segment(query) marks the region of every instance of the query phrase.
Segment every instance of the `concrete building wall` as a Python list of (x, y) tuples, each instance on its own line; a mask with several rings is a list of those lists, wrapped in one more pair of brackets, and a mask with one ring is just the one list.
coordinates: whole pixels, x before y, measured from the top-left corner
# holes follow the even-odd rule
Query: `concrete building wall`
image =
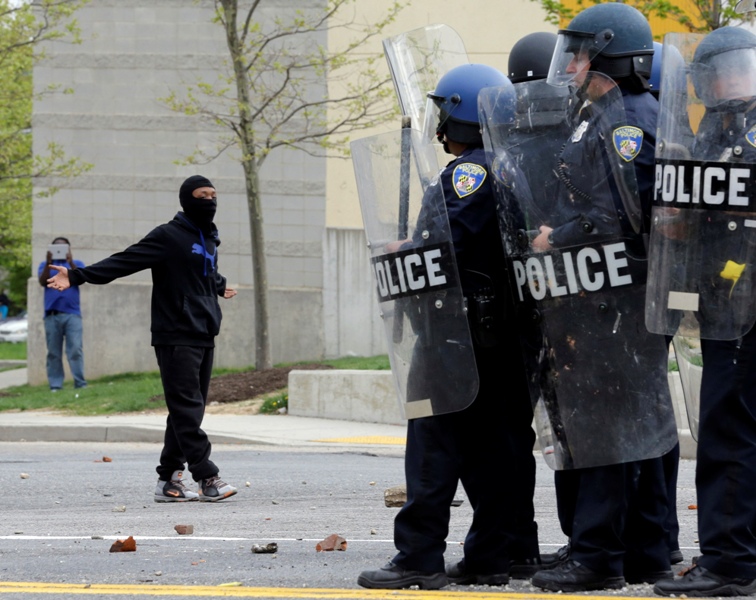
[[(199, 172), (210, 178), (219, 190), (218, 226), (221, 234), (219, 269), (241, 293), (224, 304), (223, 332), (218, 340), (217, 365), (242, 366), (254, 363), (254, 335), (249, 222), (241, 167), (232, 153), (203, 166), (180, 166), (175, 163), (199, 147), (212, 152), (220, 131), (193, 117), (173, 113), (159, 99), (200, 79), (215, 84), (228, 56), (222, 27), (210, 22), (214, 3), (210, 0), (93, 0), (77, 13), (83, 40), (81, 45), (49, 44), (48, 59), (34, 70), (37, 90), (56, 82), (72, 87), (75, 93), (49, 95), (34, 104), (34, 148), (40, 152), (51, 140), (63, 145), (68, 153), (92, 164), (93, 170), (71, 181), (42, 181), (42, 185), (60, 185), (60, 191), (50, 198), (35, 198), (33, 217), (33, 276), (52, 238), (62, 234), (71, 240), (75, 257), (90, 264), (135, 242), (154, 227), (171, 219), (179, 209), (178, 188), (184, 177)], [(269, 155), (261, 171), (271, 312), (271, 336), (274, 361), (321, 358), (324, 354), (322, 311), (322, 242), (325, 225), (325, 160), (299, 152), (277, 151)], [(85, 286), (82, 291), (85, 320), (86, 371), (89, 378), (105, 373), (156, 368), (148, 345), (150, 276), (146, 271), (100, 288)], [(33, 335), (29, 341), (29, 380), (34, 383), (44, 381), (44, 338)], [(32, 281), (29, 302), (32, 323), (41, 318), (42, 289)], [(266, 11), (269, 16), (297, 9), (301, 4), (290, 0), (267, 0)]]

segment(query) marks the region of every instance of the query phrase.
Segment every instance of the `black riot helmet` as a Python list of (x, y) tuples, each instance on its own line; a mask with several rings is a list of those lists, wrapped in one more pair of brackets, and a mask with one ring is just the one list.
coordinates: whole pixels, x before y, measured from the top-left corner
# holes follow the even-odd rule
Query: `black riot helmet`
[(558, 35), (550, 32), (537, 32), (525, 36), (516, 42), (510, 52), (508, 63), (508, 77), (512, 83), (519, 83), (527, 81), (544, 79), (547, 77)]
[(593, 5), (579, 13), (566, 28), (559, 31), (559, 36), (548, 76), (549, 82), (562, 86), (573, 79), (567, 72), (567, 67), (573, 59), (579, 58), (590, 63), (590, 71), (601, 73), (616, 80), (641, 78), (643, 86), (647, 88), (647, 81), (651, 74), (652, 57), (654, 53), (653, 38), (650, 26), (646, 18), (635, 8), (626, 4), (611, 2)]
[(690, 68), (691, 76), (696, 94), (708, 108), (735, 103), (744, 99), (756, 97), (756, 35), (743, 28), (727, 26), (715, 30), (705, 36), (697, 46)]

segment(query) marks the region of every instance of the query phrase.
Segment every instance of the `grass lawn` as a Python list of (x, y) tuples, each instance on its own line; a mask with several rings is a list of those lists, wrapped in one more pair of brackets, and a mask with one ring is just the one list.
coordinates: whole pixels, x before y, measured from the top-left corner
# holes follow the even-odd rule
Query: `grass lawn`
[[(55, 393), (50, 392), (48, 385), (31, 386), (27, 385), (0, 390), (0, 410), (38, 410), (43, 409), (68, 412), (78, 415), (95, 415), (125, 412), (136, 412), (164, 407), (163, 399), (149, 400), (162, 394), (162, 386), (158, 372), (112, 375), (89, 381), (86, 389), (74, 390), (68, 380), (63, 390)], [(319, 362), (341, 369), (385, 370), (390, 368), (387, 355), (374, 357), (350, 357)], [(214, 376), (251, 369), (214, 369)], [(291, 366), (297, 363), (288, 363), (276, 366)]]
[(27, 354), (27, 346), (26, 342), (13, 343), (7, 342), (0, 342), (0, 360), (26, 360)]

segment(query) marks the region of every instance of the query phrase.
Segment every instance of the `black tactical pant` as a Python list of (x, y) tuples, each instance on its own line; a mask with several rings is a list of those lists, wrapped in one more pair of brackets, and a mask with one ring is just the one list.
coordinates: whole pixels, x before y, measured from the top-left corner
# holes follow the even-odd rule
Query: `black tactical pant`
[(444, 555), (449, 525), (450, 507), (460, 480), (473, 507), (473, 521), (464, 543), (465, 566), (471, 572), (482, 574), (504, 573), (509, 570), (510, 559), (534, 557), (538, 555), (537, 527), (534, 521), (533, 494), (535, 483), (534, 434), (531, 425), (533, 415), (517, 341), (511, 347), (475, 350), (480, 382), (479, 393), (470, 407), (458, 412), (410, 420), (408, 426), (405, 468), (408, 500), (395, 519), (394, 539), (398, 552), (392, 562), (406, 569), (428, 572), (444, 572)]
[(702, 384), (696, 474), (696, 483), (698, 503), (698, 531), (702, 555), (697, 563), (703, 567), (723, 576), (756, 579), (756, 467), (756, 327), (741, 340), (735, 341), (702, 340), (704, 366)]
[(213, 362), (214, 348), (210, 347), (180, 346), (154, 346), (160, 371), (168, 413), (164, 442), (159, 465), (156, 470), (161, 480), (168, 481), (175, 470), (184, 470), (186, 463), (195, 481), (212, 477), (218, 474), (218, 467), (210, 460), (211, 444), (201, 425), (204, 416)]
[(571, 558), (598, 572), (618, 576), (666, 570), (670, 568), (669, 556), (668, 505), (663, 458), (658, 458), (593, 468), (559, 471), (556, 476), (558, 512), (563, 531), (571, 540)]
[[(667, 493), (667, 512), (666, 525), (668, 545), (670, 551), (679, 550), (679, 523), (676, 504), (677, 498), (677, 487), (680, 453), (680, 447), (678, 443), (671, 451), (661, 457), (662, 465)], [(572, 528), (578, 491), (579, 477), (575, 475), (573, 471), (568, 470), (564, 471), (556, 471), (554, 476), (557, 501), (557, 510), (561, 528), (565, 535), (570, 538), (572, 534)], [(656, 468), (652, 460), (647, 467), (653, 473)]]

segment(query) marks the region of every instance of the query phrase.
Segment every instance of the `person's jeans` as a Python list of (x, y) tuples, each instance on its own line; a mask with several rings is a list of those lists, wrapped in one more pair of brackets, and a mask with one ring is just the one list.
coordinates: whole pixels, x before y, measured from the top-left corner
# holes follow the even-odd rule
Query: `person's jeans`
[(61, 389), (63, 385), (64, 371), (62, 359), (63, 353), (63, 344), (65, 338), (65, 348), (69, 366), (73, 376), (75, 388), (85, 387), (83, 349), (82, 345), (83, 333), (82, 318), (78, 315), (63, 313), (52, 315), (47, 315), (44, 319), (47, 347), (47, 358), (46, 363), (48, 380), (51, 389)]

